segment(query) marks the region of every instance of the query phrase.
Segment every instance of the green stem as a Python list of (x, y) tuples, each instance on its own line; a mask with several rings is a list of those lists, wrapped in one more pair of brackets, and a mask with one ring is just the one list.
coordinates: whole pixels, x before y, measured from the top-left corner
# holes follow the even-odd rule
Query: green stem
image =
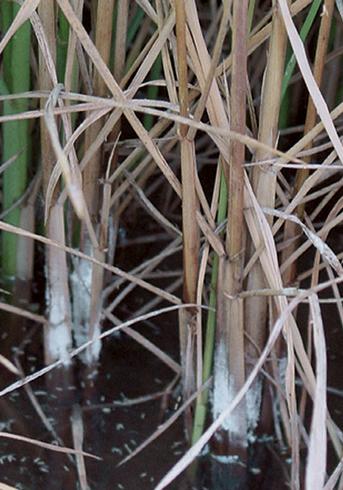
[[(17, 154), (17, 157), (13, 164), (3, 173), (3, 210), (8, 209), (21, 197), (25, 190), (27, 181), (27, 167), (29, 159), (29, 147), (28, 120), (22, 121), (12, 121), (4, 123), (2, 128), (3, 142), (3, 147), (2, 159), (5, 161)], [(27, 21), (21, 26), (5, 49), (3, 65), (3, 77), (10, 94), (28, 91), (30, 87), (30, 37), (31, 33), (30, 22)], [(2, 261), (3, 273), (7, 276), (14, 277), (16, 273), (16, 262), (17, 236), (13, 234), (3, 233), (2, 240)], [(6, 31), (20, 8), (16, 3), (1, 1), (2, 32)], [(3, 102), (3, 115), (25, 112), (28, 108), (27, 98), (14, 101)], [(6, 215), (6, 222), (16, 226), (20, 226), (20, 209), (16, 208)]]
[(127, 37), (127, 45), (130, 45), (133, 40), (135, 37), (143, 19), (144, 15), (144, 11), (139, 7), (138, 6), (135, 14), (128, 28)]
[[(151, 81), (156, 80), (161, 76), (162, 62), (160, 54), (156, 60), (151, 69), (150, 76)], [(153, 100), (157, 98), (158, 94), (159, 86), (152, 85), (148, 87), (147, 93), (147, 97), (149, 100)], [(153, 121), (154, 117), (150, 114), (145, 114), (143, 123), (146, 130), (150, 131), (153, 125)]]
[[(322, 0), (313, 0), (312, 4), (304, 23), (300, 31), (300, 36), (303, 42), (305, 41), (314, 22), (315, 18), (322, 3)], [(282, 85), (282, 93), (281, 97), (284, 98), (286, 92), (291, 78), (293, 74), (296, 62), (295, 56), (293, 54), (288, 61), (286, 68)]]
[[(290, 96), (288, 88), (290, 80), (293, 74), (296, 62), (294, 54), (290, 55), (290, 53), (287, 57), (288, 61), (286, 67), (283, 81), (282, 85), (280, 114), (279, 121), (279, 125), (280, 129), (286, 128), (288, 124), (289, 114), (290, 100)], [(323, 0), (314, 0), (309, 11), (304, 23), (300, 31), (300, 36), (303, 42), (307, 37), (315, 19), (322, 1)]]
[[(210, 378), (212, 370), (215, 337), (216, 321), (216, 311), (215, 313), (217, 298), (216, 290), (217, 284), (219, 259), (217, 255), (214, 255), (211, 276), (210, 291), (209, 306), (209, 310), (207, 318), (205, 343), (204, 352), (203, 377), (202, 381), (204, 383)], [(192, 439), (192, 445), (195, 444), (202, 434), (204, 429), (207, 411), (208, 394), (208, 390), (204, 390), (197, 399), (194, 420)], [(227, 204), (228, 200), (227, 193), (227, 187), (223, 173), (222, 172), (220, 183), (219, 203), (217, 217), (217, 224), (219, 225), (227, 218)]]
[(68, 46), (69, 34), (69, 24), (66, 18), (61, 10), (59, 8), (58, 15), (58, 26), (57, 47), (56, 60), (58, 81), (61, 83), (64, 83), (66, 63), (67, 57)]

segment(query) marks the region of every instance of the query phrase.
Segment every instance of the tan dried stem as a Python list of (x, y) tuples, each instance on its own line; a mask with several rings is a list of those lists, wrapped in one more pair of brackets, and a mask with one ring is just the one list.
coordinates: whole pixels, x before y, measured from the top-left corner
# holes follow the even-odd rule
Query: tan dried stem
[[(245, 145), (237, 141), (232, 141), (231, 145), (228, 190), (229, 195), (226, 246), (227, 258), (221, 258), (219, 262), (217, 310), (217, 329), (216, 350), (214, 372), (214, 408), (216, 416), (223, 407), (221, 403), (222, 396), (229, 403), (245, 383), (244, 350), (244, 333), (243, 300), (236, 296), (242, 291), (245, 241), (244, 220), (244, 177)], [(248, 1), (233, 2), (232, 35), (232, 67), (230, 113), (232, 130), (242, 134), (246, 133), (247, 55), (247, 21)], [(216, 450), (221, 454), (239, 454), (244, 461), (246, 457), (245, 449), (247, 442), (245, 402), (233, 413), (231, 419), (226, 421), (216, 439)], [(224, 293), (232, 297), (225, 296)]]
[[(281, 87), (284, 71), (285, 52), (287, 40), (285, 28), (277, 5), (273, 7), (272, 28), (269, 43), (269, 51), (262, 89), (258, 136), (259, 141), (271, 147), (275, 146), (277, 142), (278, 127), (281, 93)], [(268, 299), (261, 297), (250, 297), (245, 301), (245, 328), (248, 336), (253, 342), (246, 341), (246, 353), (250, 363), (245, 366), (250, 373), (255, 360), (258, 356), (255, 346), (261, 351), (268, 333), (267, 308)], [(275, 205), (277, 175), (272, 165), (265, 165), (261, 167), (253, 167), (251, 176), (253, 189), (260, 205), (273, 209)], [(253, 431), (259, 421), (261, 406), (260, 402), (262, 385), (259, 377), (248, 395), (249, 403), (252, 408), (249, 415), (249, 425)], [(266, 279), (260, 263), (258, 260), (250, 271), (247, 280), (247, 291), (266, 288)], [(256, 149), (254, 161), (271, 159), (271, 154), (261, 149)], [(255, 249), (250, 241), (250, 257)], [(272, 225), (272, 218), (268, 217), (269, 225)], [(281, 413), (288, 413), (284, 408)], [(285, 402), (280, 398), (280, 404)]]
[[(180, 123), (179, 129), (181, 152), (182, 198), (183, 261), (184, 274), (183, 295), (184, 303), (196, 303), (199, 253), (200, 246), (199, 229), (196, 218), (196, 213), (199, 207), (195, 184), (196, 164), (194, 142), (187, 140), (188, 126)], [(186, 16), (184, 0), (175, 0), (177, 58), (180, 116), (188, 117), (189, 107), (186, 32)], [(196, 319), (197, 311), (193, 309), (180, 310), (180, 343), (183, 372), (184, 394), (186, 400), (194, 388), (194, 341), (196, 330)], [(189, 409), (185, 415), (189, 415), (186, 420), (187, 429), (191, 432), (191, 413)]]
[[(45, 362), (49, 363), (58, 360), (61, 356), (67, 364), (68, 360), (68, 350), (71, 346), (71, 313), (66, 254), (64, 250), (47, 248), (46, 252), (47, 264), (47, 289), (49, 320), (49, 325), (44, 327)], [(48, 0), (40, 3), (38, 10), (41, 22), (44, 29), (47, 45), (50, 51), (51, 63), (55, 62), (56, 54), (55, 13), (53, 0)], [(63, 208), (56, 203), (57, 192), (55, 191), (50, 202), (50, 211), (47, 226), (47, 236), (63, 245), (65, 244), (65, 238)], [(46, 195), (51, 175), (55, 164), (54, 153), (48, 130), (43, 119), (41, 119), (41, 156), (43, 164), (43, 187)], [(51, 78), (44, 54), (40, 50), (39, 71), (39, 80), (40, 88), (50, 90), (54, 86)], [(40, 104), (45, 104), (43, 99)]]

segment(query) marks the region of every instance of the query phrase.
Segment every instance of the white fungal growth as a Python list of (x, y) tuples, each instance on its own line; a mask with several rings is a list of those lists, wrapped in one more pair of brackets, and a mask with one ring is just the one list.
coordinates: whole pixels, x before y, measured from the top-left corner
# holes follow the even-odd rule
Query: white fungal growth
[(88, 340), (88, 326), (90, 307), (90, 297), (92, 273), (92, 265), (89, 261), (81, 260), (77, 263), (75, 263), (75, 269), (71, 275), (71, 286), (73, 294), (73, 324), (74, 338), (77, 348)]
[[(213, 396), (213, 410), (214, 418), (217, 418), (230, 404), (234, 397), (232, 386), (233, 381), (231, 380), (229, 375), (228, 356), (226, 347), (224, 343), (220, 343), (215, 360), (215, 374)], [(232, 432), (230, 433), (239, 435), (240, 429), (239, 431), (240, 424), (237, 410), (234, 410), (224, 421), (222, 425), (223, 429)]]
[(55, 289), (53, 295), (51, 289), (47, 287), (46, 292), (46, 296), (49, 313), (49, 326), (46, 330), (45, 341), (47, 351), (50, 358), (54, 360), (61, 359), (66, 366), (70, 363), (69, 352), (71, 348), (70, 318), (68, 314), (69, 305), (66, 303), (64, 294)]
[(85, 360), (87, 364), (90, 364), (99, 359), (101, 348), (101, 342), (99, 338), (101, 331), (99, 322), (97, 322), (94, 328), (94, 330), (92, 338), (93, 342), (87, 350), (86, 349), (85, 356)]
[(81, 357), (86, 364), (90, 364), (99, 359), (101, 347), (101, 342), (98, 338), (100, 334), (100, 318), (97, 319), (96, 323), (93, 327), (92, 339), (89, 338), (90, 326), (89, 320), (90, 318), (91, 298), (92, 276), (93, 264), (85, 260), (81, 260), (75, 264), (75, 269), (71, 275), (71, 285), (73, 293), (73, 327), (75, 343), (78, 347), (90, 340), (97, 339), (81, 354)]
[(246, 395), (247, 424), (248, 428), (248, 439), (251, 443), (256, 440), (255, 431), (259, 421), (261, 408), (262, 394), (262, 382), (258, 377)]

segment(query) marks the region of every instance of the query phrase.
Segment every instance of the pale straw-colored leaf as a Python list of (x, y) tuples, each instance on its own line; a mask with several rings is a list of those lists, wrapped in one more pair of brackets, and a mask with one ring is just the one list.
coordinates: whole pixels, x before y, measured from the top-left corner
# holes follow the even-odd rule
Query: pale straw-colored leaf
[(74, 446), (76, 452), (76, 463), (80, 486), (81, 490), (89, 490), (86, 473), (86, 467), (85, 463), (84, 456), (82, 449), (84, 438), (84, 426), (82, 417), (82, 413), (79, 405), (74, 405), (71, 418), (72, 433)]
[(15, 487), (11, 486), (8, 485), (0, 482), (0, 490), (16, 490)]
[(343, 23), (343, 0), (336, 0), (336, 5), (342, 20)]
[(320, 91), (312, 73), (304, 47), (300, 37), (295, 27), (294, 23), (290, 14), (288, 5), (286, 0), (278, 0), (288, 35), (292, 48), (305, 82), (317, 111), (340, 160), (343, 164), (343, 147), (331, 118), (327, 105)]
[(326, 398), (327, 376), (326, 345), (324, 333), (324, 328), (318, 298), (316, 295), (309, 295), (311, 317), (313, 328), (313, 338), (316, 360), (316, 383), (313, 404), (313, 409), (310, 436), (309, 448), (306, 471), (306, 490), (322, 490), (324, 485), (326, 470), (327, 442), (326, 431), (326, 425), (327, 407)]
[[(49, 97), (45, 107), (45, 117), (47, 129), (48, 129), (52, 145), (56, 155), (57, 161), (61, 168), (64, 178), (67, 190), (69, 196), (77, 216), (82, 219), (86, 216), (85, 203), (82, 188), (81, 173), (77, 166), (71, 164), (62, 148), (60, 143), (58, 129), (53, 113), (51, 109), (55, 106), (60, 93), (63, 87), (62, 85), (56, 85), (56, 86)], [(47, 216), (44, 217), (47, 221)]]
[[(1, 310), (21, 316), (30, 320), (44, 325), (48, 323), (45, 317), (41, 316), (42, 315), (35, 314), (22, 308), (2, 302), (0, 302), (0, 310)], [(22, 236), (28, 236), (23, 234)]]
[(294, 215), (290, 215), (285, 213), (281, 211), (271, 209), (263, 208), (264, 212), (269, 215), (276, 216), (293, 222), (297, 224), (303, 231), (313, 245), (319, 252), (322, 256), (331, 266), (335, 270), (337, 274), (343, 274), (343, 268), (335, 253), (333, 251), (318, 235), (313, 232), (298, 218)]
[[(94, 64), (96, 68), (114, 97), (121, 102), (125, 102), (126, 97), (116, 81), (107, 65), (105, 64), (85, 29), (75, 14), (69, 3), (65, 0), (58, 0), (58, 4), (78, 37), (80, 42)], [(135, 114), (130, 110), (124, 110), (124, 113), (132, 127), (170, 184), (178, 195), (181, 195), (180, 184), (177, 178), (150, 137), (148, 132), (141, 123)]]
[(18, 376), (20, 376), (20, 372), (19, 371), (16, 367), (11, 361), (1, 354), (0, 355), (0, 364), (1, 364), (7, 369), (14, 374)]
[(30, 17), (37, 8), (40, 3), (40, 0), (25, 0), (19, 10), (12, 23), (4, 35), (0, 43), (0, 54), (1, 54), (10, 40), (16, 32)]

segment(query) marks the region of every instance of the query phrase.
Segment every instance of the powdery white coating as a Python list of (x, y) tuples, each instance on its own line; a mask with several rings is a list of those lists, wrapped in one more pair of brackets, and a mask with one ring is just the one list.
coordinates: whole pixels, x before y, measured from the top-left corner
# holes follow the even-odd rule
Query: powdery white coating
[[(79, 260), (77, 269), (71, 275), (71, 285), (73, 293), (73, 325), (74, 337), (76, 345), (79, 346), (90, 340), (88, 336), (89, 334), (89, 322), (91, 295), (90, 295), (92, 280), (92, 265), (90, 262), (83, 260)], [(81, 354), (81, 358), (86, 364), (90, 364), (99, 358), (101, 347), (101, 340), (97, 340), (92, 343), (88, 349)], [(98, 320), (94, 328), (93, 338), (100, 336), (100, 325)]]
[(46, 333), (46, 346), (52, 359), (61, 359), (65, 365), (70, 364), (69, 351), (71, 347), (71, 334), (66, 313), (68, 310), (69, 305), (65, 305), (65, 299), (63, 294), (59, 293), (57, 289), (54, 292), (52, 301), (52, 294), (51, 290), (48, 286), (46, 289), (46, 297), (49, 314), (49, 327)]
[(262, 384), (261, 379), (257, 378), (255, 382), (247, 393), (246, 398), (247, 421), (248, 429), (248, 439), (252, 444), (256, 439), (255, 430), (258, 424), (260, 416), (261, 405), (262, 397)]
[(65, 322), (56, 326), (50, 326), (46, 336), (48, 348), (51, 355), (54, 359), (61, 359), (65, 366), (69, 365), (71, 361), (70, 362), (69, 351), (71, 346), (70, 341), (70, 333), (68, 325)]
[(278, 359), (278, 366), (280, 381), (282, 387), (284, 387), (286, 382), (286, 376), (287, 366), (288, 362), (287, 357), (283, 357)]
[(87, 364), (91, 364), (99, 359), (101, 348), (101, 342), (99, 338), (101, 331), (100, 327), (99, 322), (97, 322), (94, 329), (93, 339), (96, 339), (91, 345), (85, 352), (85, 361)]
[(90, 263), (81, 259), (77, 266), (77, 270), (74, 270), (71, 275), (71, 286), (73, 294), (73, 323), (74, 339), (77, 347), (81, 345), (87, 341), (88, 323), (90, 307), (90, 296), (92, 272), (92, 267)]
[[(226, 347), (222, 341), (219, 346), (215, 359), (215, 367), (214, 371), (215, 375), (214, 379), (213, 402), (213, 410), (214, 418), (217, 418), (228, 406), (234, 398), (232, 391), (232, 381), (229, 376), (228, 356)], [(224, 421), (222, 425), (223, 429), (231, 432), (231, 434), (239, 434), (239, 423), (237, 410), (235, 410)]]

